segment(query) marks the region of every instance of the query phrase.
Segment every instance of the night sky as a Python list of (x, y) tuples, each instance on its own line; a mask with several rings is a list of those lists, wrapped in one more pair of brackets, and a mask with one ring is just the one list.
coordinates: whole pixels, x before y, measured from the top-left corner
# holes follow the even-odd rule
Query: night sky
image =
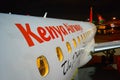
[(30, 16), (43, 16), (45, 12), (49, 12), (48, 13), (47, 17), (60, 18), (66, 19), (79, 20), (87, 20), (88, 17), (89, 19), (89, 10), (90, 6), (93, 6), (93, 11), (94, 19), (97, 19), (97, 15), (100, 14), (105, 19), (110, 19), (111, 17), (115, 17), (120, 18), (120, 0), (1, 0), (0, 3), (0, 13), (7, 13), (11, 12), (13, 14), (32, 15)]

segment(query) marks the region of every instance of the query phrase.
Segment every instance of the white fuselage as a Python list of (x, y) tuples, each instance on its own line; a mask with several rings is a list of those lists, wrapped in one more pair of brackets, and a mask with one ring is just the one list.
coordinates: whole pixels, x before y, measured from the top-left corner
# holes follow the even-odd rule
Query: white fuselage
[[(69, 80), (73, 78), (74, 73), (77, 68), (82, 66), (86, 64), (91, 58), (90, 52), (93, 51), (94, 45), (94, 37), (96, 30), (96, 28), (94, 24), (87, 22), (78, 21), (66, 20), (59, 19), (45, 18), (40, 17), (22, 16), (18, 15), (0, 14), (0, 80)], [(37, 58), (42, 55), (45, 56), (48, 62), (48, 72), (45, 76), (41, 76), (36, 63)], [(63, 58), (60, 62), (58, 59), (57, 52), (56, 54), (56, 49), (57, 47), (61, 48), (63, 54), (62, 56)], [(71, 47), (71, 51), (69, 52), (66, 45), (67, 41), (69, 43)], [(73, 42), (75, 41), (76, 43)]]

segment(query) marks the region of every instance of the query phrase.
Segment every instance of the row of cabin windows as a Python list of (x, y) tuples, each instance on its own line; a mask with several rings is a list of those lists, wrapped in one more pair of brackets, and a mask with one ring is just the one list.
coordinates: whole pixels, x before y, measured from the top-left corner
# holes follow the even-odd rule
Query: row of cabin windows
[[(49, 71), (49, 65), (47, 60), (45, 56), (41, 55), (42, 56), (38, 57), (36, 61), (38, 63), (36, 63), (41, 76), (45, 77), (48, 73)], [(77, 48), (77, 43), (78, 42), (79, 45), (80, 43), (80, 38), (81, 37), (82, 40), (85, 40), (86, 38), (90, 33), (90, 31), (89, 31), (81, 35), (80, 36), (80, 37), (78, 35), (77, 40), (77, 42), (76, 41), (74, 38), (72, 41), (74, 48)], [(61, 48), (60, 47), (56, 47), (56, 51), (57, 55), (59, 61), (62, 62), (63, 60), (63, 53)], [(71, 46), (69, 42), (66, 42), (66, 46), (69, 54), (70, 52), (71, 54), (72, 50)]]

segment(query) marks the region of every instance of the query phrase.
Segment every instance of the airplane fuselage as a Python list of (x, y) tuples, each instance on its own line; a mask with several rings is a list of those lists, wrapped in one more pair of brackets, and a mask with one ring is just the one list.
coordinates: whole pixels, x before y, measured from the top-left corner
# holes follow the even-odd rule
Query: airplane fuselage
[(96, 28), (94, 24), (87, 22), (77, 21), (67, 20), (48, 18), (37, 17), (27, 16), (16, 15), (2, 14), (1, 12), (0, 17), (0, 80), (68, 80), (72, 79), (76, 69), (86, 64), (91, 58), (90, 52), (93, 51), (94, 47), (94, 36), (96, 32)]

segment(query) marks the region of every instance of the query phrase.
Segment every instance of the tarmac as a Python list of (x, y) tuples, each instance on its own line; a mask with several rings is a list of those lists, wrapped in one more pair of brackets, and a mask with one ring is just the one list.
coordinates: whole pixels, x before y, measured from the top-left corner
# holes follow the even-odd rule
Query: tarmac
[(97, 64), (93, 64), (89, 66), (81, 68), (79, 68), (77, 78), (74, 80), (120, 80), (120, 72), (119, 72), (110, 65), (105, 65), (107, 66), (100, 64), (102, 63), (95, 63)]

